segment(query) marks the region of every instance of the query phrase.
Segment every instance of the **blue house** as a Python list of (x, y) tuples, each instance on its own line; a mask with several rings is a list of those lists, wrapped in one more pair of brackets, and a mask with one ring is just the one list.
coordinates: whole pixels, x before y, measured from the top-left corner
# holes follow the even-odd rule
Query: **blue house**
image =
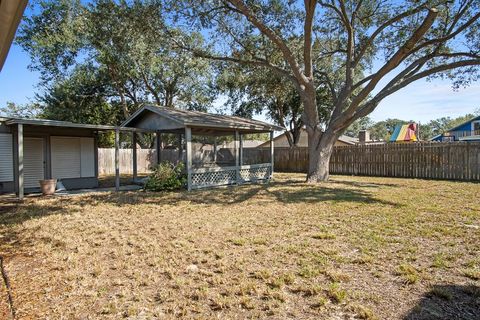
[(449, 141), (475, 141), (480, 142), (480, 116), (477, 116), (445, 132), (430, 139), (432, 141), (440, 141), (444, 142)]

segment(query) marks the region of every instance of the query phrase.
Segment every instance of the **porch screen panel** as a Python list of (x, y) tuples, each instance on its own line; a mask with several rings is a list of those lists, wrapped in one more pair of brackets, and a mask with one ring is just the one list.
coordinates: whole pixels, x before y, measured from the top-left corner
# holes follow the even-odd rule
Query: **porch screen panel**
[(13, 142), (11, 134), (0, 134), (0, 182), (14, 181), (13, 168)]
[(51, 155), (52, 173), (52, 177), (57, 179), (74, 178), (81, 178), (81, 140), (77, 137), (51, 137)]

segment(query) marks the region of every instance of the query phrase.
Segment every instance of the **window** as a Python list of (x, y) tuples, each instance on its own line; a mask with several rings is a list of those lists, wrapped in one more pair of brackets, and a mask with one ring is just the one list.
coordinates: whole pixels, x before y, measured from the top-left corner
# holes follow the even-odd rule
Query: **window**
[(473, 121), (472, 124), (472, 131), (474, 131), (473, 135), (480, 135), (480, 120), (476, 120), (478, 121)]

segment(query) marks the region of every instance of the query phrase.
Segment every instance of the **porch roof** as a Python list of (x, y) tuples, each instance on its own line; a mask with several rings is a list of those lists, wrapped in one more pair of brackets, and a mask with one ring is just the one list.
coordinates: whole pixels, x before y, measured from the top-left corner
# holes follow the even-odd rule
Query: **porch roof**
[(146, 105), (136, 112), (121, 125), (123, 127), (135, 127), (146, 130), (159, 131), (165, 131), (165, 132), (178, 130), (187, 127), (196, 128), (200, 131), (231, 131), (238, 130), (246, 132), (260, 132), (279, 131), (284, 130), (284, 128), (261, 121), (232, 116), (213, 114), (202, 112), (167, 108), (150, 105)]

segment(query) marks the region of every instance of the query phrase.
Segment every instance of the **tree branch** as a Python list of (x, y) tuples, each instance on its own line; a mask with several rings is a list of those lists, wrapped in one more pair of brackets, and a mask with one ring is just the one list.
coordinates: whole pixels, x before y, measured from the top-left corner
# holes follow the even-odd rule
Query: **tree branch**
[(304, 26), (304, 52), (305, 76), (311, 80), (313, 80), (313, 72), (311, 51), (312, 49), (312, 40), (313, 24), (313, 20), (315, 13), (316, 4), (316, 0), (304, 0), (305, 5), (306, 15)]
[(294, 75), (298, 82), (304, 84), (308, 83), (308, 80), (302, 72), (296, 60), (294, 55), (285, 42), (285, 41), (263, 23), (252, 13), (244, 2), (239, 0), (224, 0), (227, 1), (236, 8), (258, 29), (274, 43), (279, 49), (283, 54), (286, 60), (290, 66)]
[(463, 67), (472, 66), (476, 66), (480, 65), (480, 60), (478, 57), (477, 59), (473, 59), (453, 62), (449, 64), (442, 65), (423, 71), (411, 76), (403, 81), (395, 85), (388, 87), (387, 86), (383, 89), (363, 107), (356, 112), (358, 118), (368, 115), (378, 104), (381, 100), (403, 88), (413, 82), (432, 75), (438, 73)]
[(365, 99), (375, 87), (380, 80), (388, 73), (399, 65), (412, 50), (417, 42), (421, 39), (430, 28), (438, 15), (438, 11), (435, 9), (430, 9), (426, 17), (423, 22), (401, 48), (388, 60), (386, 64), (379, 69), (372, 77), (368, 83), (353, 99), (351, 105), (347, 111), (350, 112), (357, 107), (359, 103)]
[(365, 43), (360, 49), (354, 60), (353, 66), (359, 65), (358, 64), (364, 55), (367, 50), (373, 43), (378, 35), (384, 30), (388, 27), (401, 20), (405, 18), (415, 14), (425, 9), (426, 7), (426, 1), (420, 5), (410, 10), (393, 17), (387, 21), (375, 30)]

